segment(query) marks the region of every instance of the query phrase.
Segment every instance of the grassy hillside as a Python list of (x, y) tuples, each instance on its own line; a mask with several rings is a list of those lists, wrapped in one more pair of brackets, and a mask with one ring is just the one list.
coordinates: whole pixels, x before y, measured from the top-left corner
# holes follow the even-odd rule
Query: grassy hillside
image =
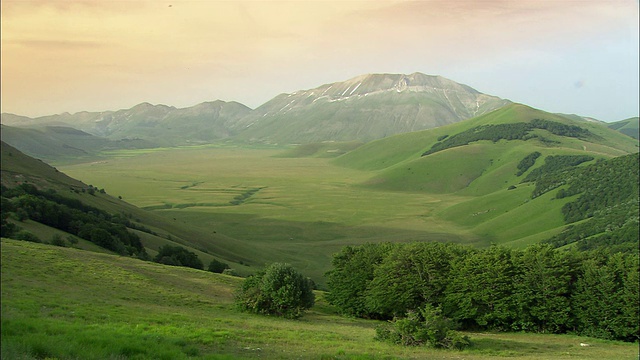
[(363, 144), (362, 142), (358, 141), (338, 142), (334, 141), (323, 141), (325, 142), (304, 144), (296, 146), (277, 156), (286, 157), (315, 157), (332, 158), (340, 156), (349, 152), (357, 148)]
[[(475, 345), (462, 353), (391, 345), (373, 340), (378, 322), (339, 317), (323, 299), (323, 293), (317, 293), (318, 303), (299, 321), (239, 313), (233, 307), (233, 294), (241, 279), (190, 269), (165, 266), (129, 258), (17, 241), (1, 239), (2, 359), (107, 359), (250, 359), (257, 358), (280, 359), (398, 359), (421, 358), (464, 359), (477, 360), (497, 357), (526, 359), (634, 359), (638, 357), (637, 345), (566, 335), (468, 333)], [(581, 343), (590, 343), (592, 347), (580, 347)]]
[(604, 156), (617, 156), (638, 151), (638, 142), (608, 128), (601, 123), (591, 122), (579, 122), (560, 115), (548, 113), (520, 104), (511, 104), (489, 113), (469, 120), (458, 123), (427, 130), (393, 136), (366, 144), (356, 150), (342, 156), (336, 160), (336, 164), (347, 167), (370, 170), (385, 169), (397, 164), (414, 160), (443, 138), (481, 126), (519, 123), (526, 122), (536, 119), (543, 119), (569, 125), (575, 125), (588, 130), (599, 138), (584, 140), (560, 138), (551, 134), (545, 134), (548, 140), (561, 142), (553, 146), (534, 142), (533, 147), (549, 147), (553, 150), (566, 148), (574, 150), (600, 153)]
[[(364, 170), (379, 170), (362, 185), (375, 190), (445, 194), (469, 197), (437, 213), (440, 218), (461, 225), (488, 243), (511, 243), (521, 246), (547, 238), (561, 231), (565, 227), (560, 211), (567, 199), (555, 200), (551, 195), (531, 200), (532, 186), (521, 183), (527, 174), (543, 164), (546, 158), (553, 155), (587, 155), (595, 159), (607, 159), (638, 151), (638, 142), (599, 123), (580, 121), (559, 115), (546, 113), (520, 104), (513, 104), (490, 113), (467, 121), (426, 131), (400, 135), (369, 143), (335, 160), (337, 165)], [(566, 136), (560, 131), (539, 128), (527, 131), (528, 140), (480, 140), (443, 149), (429, 154), (428, 150), (447, 143), (460, 133), (479, 134), (480, 129), (513, 129), (518, 125), (531, 123), (535, 119), (543, 119), (563, 129), (580, 129), (582, 135)], [(517, 174), (517, 166), (528, 154), (538, 151), (542, 158), (522, 175)]]
[(607, 124), (608, 127), (618, 131), (633, 138), (638, 139), (640, 138), (639, 131), (640, 117), (635, 117)]
[[(197, 254), (206, 266), (212, 259), (223, 259), (231, 265), (241, 274), (246, 274), (253, 270), (242, 264), (247, 261), (247, 256), (254, 251), (251, 246), (221, 233), (164, 217), (149, 211), (141, 209), (107, 192), (98, 191), (98, 186), (94, 187), (70, 177), (45, 163), (26, 155), (2, 141), (1, 164), (1, 173), (2, 185), (11, 188), (23, 183), (32, 184), (43, 191), (54, 193), (72, 201), (76, 201), (112, 215), (119, 214), (130, 219), (139, 228), (145, 228), (145, 232), (134, 229), (128, 229), (139, 236), (149, 255), (153, 257), (162, 245), (180, 245)], [(95, 250), (97, 246), (72, 235), (32, 221), (19, 221), (12, 218), (8, 219), (17, 226), (36, 235), (44, 242), (50, 241), (56, 234), (65, 239), (69, 237), (76, 238), (80, 247)], [(231, 246), (221, 247), (221, 244), (234, 244)], [(95, 191), (89, 192), (91, 186)]]

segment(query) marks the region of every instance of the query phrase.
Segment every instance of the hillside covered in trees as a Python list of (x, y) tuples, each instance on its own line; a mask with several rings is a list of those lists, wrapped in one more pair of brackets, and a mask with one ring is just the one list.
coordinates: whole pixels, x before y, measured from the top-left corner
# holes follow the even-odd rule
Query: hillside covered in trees
[(583, 156), (550, 156), (545, 159), (545, 164), (531, 171), (522, 182), (535, 181), (535, 188), (531, 197), (535, 197), (559, 188), (554, 198), (559, 199), (570, 197), (576, 198), (563, 206), (562, 211), (566, 224), (572, 224), (562, 232), (546, 241), (557, 247), (575, 243), (581, 251), (605, 247), (613, 251), (637, 252), (639, 227), (639, 153), (606, 160), (600, 160), (590, 165), (576, 166), (594, 158)]
[[(62, 196), (52, 189), (45, 191), (38, 190), (34, 185), (26, 183), (11, 189), (2, 186), (2, 196), (1, 229), (2, 237), (6, 237), (37, 242), (42, 241), (30, 233), (22, 230), (12, 222), (7, 221), (11, 215), (20, 222), (29, 219), (87, 240), (101, 247), (119, 254), (136, 256), (142, 259), (149, 258), (138, 236), (127, 228), (138, 228), (142, 230), (150, 231), (137, 225), (121, 214), (112, 215), (100, 209), (85, 204), (78, 200)], [(91, 195), (97, 191), (93, 186), (82, 190)], [(64, 241), (57, 240), (63, 245)]]
[(451, 136), (444, 135), (439, 138), (437, 142), (428, 150), (421, 155), (424, 156), (455, 147), (466, 145), (472, 142), (483, 140), (489, 140), (495, 142), (502, 140), (529, 140), (535, 138), (543, 142), (548, 142), (549, 140), (539, 135), (531, 134), (532, 130), (539, 129), (547, 130), (551, 134), (567, 137), (580, 138), (596, 137), (588, 130), (575, 125), (568, 125), (553, 121), (541, 119), (534, 119), (529, 122), (519, 122), (504, 124), (494, 124), (478, 126)]

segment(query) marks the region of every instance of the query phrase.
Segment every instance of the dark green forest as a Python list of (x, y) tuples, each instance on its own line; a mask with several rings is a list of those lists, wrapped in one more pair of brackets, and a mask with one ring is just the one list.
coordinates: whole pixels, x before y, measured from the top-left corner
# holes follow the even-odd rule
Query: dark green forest
[(362, 318), (387, 319), (401, 318), (428, 306), (437, 309), (443, 317), (451, 320), (462, 330), (525, 331), (549, 333), (574, 333), (603, 338), (630, 341), (638, 341), (638, 254), (567, 251), (553, 248), (550, 244), (538, 244), (522, 250), (513, 250), (496, 246), (480, 250), (454, 244), (432, 243), (382, 243), (346, 247), (334, 256), (331, 270), (327, 273), (329, 290), (328, 299), (345, 314)]
[(570, 224), (563, 232), (546, 241), (558, 248), (573, 243), (581, 250), (590, 250), (600, 248), (607, 248), (612, 251), (638, 252), (639, 214), (640, 210), (639, 205), (639, 153), (608, 159), (584, 166), (576, 166), (590, 159), (585, 156), (550, 156), (545, 159), (545, 164), (531, 171), (525, 180), (531, 178), (535, 183), (535, 188), (532, 194), (532, 199), (557, 188), (556, 199), (575, 197), (575, 199), (565, 204), (562, 209), (565, 223)]
[(492, 125), (482, 125), (451, 136), (441, 136), (435, 144), (428, 150), (423, 153), (422, 156), (429, 155), (447, 149), (460, 146), (467, 145), (472, 142), (483, 140), (489, 140), (495, 142), (502, 140), (528, 140), (536, 138), (544, 142), (550, 141), (538, 135), (529, 133), (535, 129), (542, 129), (556, 135), (577, 138), (587, 138), (596, 136), (588, 130), (574, 125), (567, 125), (552, 121), (540, 119), (535, 119), (527, 123), (526, 122)]
[[(10, 189), (2, 186), (1, 227), (1, 236), (40, 242), (38, 238), (20, 229), (7, 219), (11, 216), (21, 222), (29, 219), (66, 232), (92, 242), (99, 246), (123, 255), (132, 255), (144, 259), (149, 259), (146, 251), (137, 235), (131, 232), (127, 228), (140, 228), (127, 217), (120, 214), (112, 215), (104, 211), (84, 204), (78, 200), (63, 196), (53, 190), (41, 191), (31, 184), (26, 183)], [(95, 192), (95, 188), (90, 187), (84, 191), (91, 197)]]

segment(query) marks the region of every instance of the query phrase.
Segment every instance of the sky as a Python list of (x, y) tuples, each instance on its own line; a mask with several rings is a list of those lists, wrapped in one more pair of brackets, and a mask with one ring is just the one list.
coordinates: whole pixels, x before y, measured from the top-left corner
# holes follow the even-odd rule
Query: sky
[(32, 117), (69, 112), (127, 109), (142, 102), (187, 107), (213, 100), (236, 101), (255, 108), (282, 93), (289, 93), (351, 78), (368, 73), (422, 73), (441, 76), (472, 87), (481, 92), (551, 112), (570, 113), (612, 122), (639, 115), (639, 6), (637, 0), (551, 0), (315, 1), (109, 0), (1, 0), (1, 111)]

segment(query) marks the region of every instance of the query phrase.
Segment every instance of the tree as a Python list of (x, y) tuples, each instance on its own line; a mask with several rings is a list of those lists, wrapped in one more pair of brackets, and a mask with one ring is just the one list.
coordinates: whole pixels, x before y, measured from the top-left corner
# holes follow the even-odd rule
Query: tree
[(374, 273), (376, 266), (382, 262), (384, 258), (396, 245), (390, 243), (374, 244), (368, 243), (360, 246), (346, 246), (339, 253), (335, 254), (332, 261), (333, 269), (326, 274), (327, 278), (327, 284), (330, 290), (327, 296), (328, 301), (339, 308), (341, 312), (348, 315), (367, 318), (378, 317), (376, 313), (368, 307), (365, 294), (370, 282), (374, 279)]
[(287, 318), (298, 318), (302, 315), (303, 311), (312, 307), (315, 301), (311, 282), (304, 276), (296, 271), (291, 265), (282, 263), (273, 263), (264, 270), (251, 276), (245, 280), (236, 296), (236, 303), (241, 310), (254, 313), (280, 316)]
[(366, 295), (368, 307), (383, 317), (388, 318), (422, 307), (426, 304), (436, 305), (442, 302), (445, 288), (449, 279), (450, 261), (461, 254), (462, 248), (456, 245), (433, 242), (431, 243), (419, 243), (405, 244), (393, 248), (376, 268), (374, 272), (374, 278), (369, 284)]
[(228, 264), (215, 259), (214, 259), (209, 263), (208, 270), (208, 271), (216, 273), (223, 273), (224, 271), (225, 270), (230, 268)]
[(533, 245), (518, 253), (514, 261), (518, 270), (518, 274), (514, 280), (514, 295), (518, 310), (514, 328), (521, 330), (558, 333), (571, 329), (572, 321), (570, 310), (570, 300), (571, 290), (577, 276), (578, 260), (577, 253), (555, 250), (549, 245)]
[(479, 326), (483, 328), (502, 330), (510, 329), (516, 314), (513, 292), (513, 279), (516, 274), (512, 259), (512, 251), (503, 247), (493, 246), (486, 250), (471, 252), (454, 260), (451, 265), (451, 278), (446, 290), (445, 299), (443, 306), (444, 313), (455, 321), (459, 321), (470, 327)]
[(589, 259), (583, 262), (581, 278), (577, 282), (575, 292), (572, 297), (573, 307), (576, 313), (578, 332), (586, 335), (609, 339), (632, 341), (638, 341), (638, 263), (637, 254), (629, 255), (618, 253), (610, 256), (603, 255), (609, 259)]

